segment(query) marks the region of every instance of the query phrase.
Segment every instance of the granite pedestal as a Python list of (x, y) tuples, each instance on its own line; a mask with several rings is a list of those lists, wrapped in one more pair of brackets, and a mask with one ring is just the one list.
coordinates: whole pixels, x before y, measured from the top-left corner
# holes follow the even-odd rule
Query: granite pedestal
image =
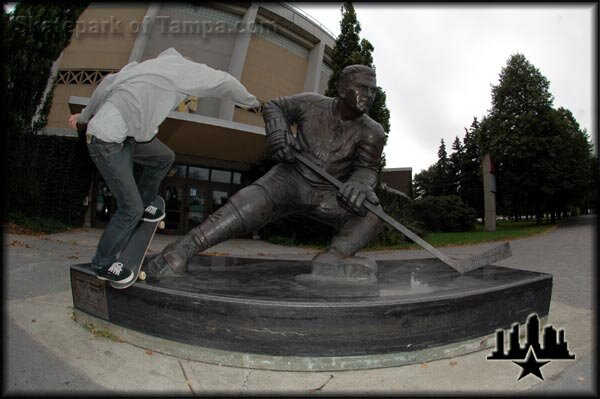
[(296, 281), (294, 276), (310, 272), (311, 266), (308, 261), (259, 259), (205, 256), (196, 256), (190, 260), (188, 276), (141, 281), (124, 290), (117, 290), (94, 277), (89, 264), (71, 266), (71, 280), (74, 305), (77, 310), (119, 326), (151, 336), (189, 345), (229, 352), (273, 356), (314, 357), (377, 356), (424, 350), (477, 339), (492, 334), (498, 329), (509, 329), (513, 323), (523, 324), (532, 312), (543, 318), (548, 315), (552, 288), (552, 275), (489, 265), (462, 275), (436, 259), (378, 261), (379, 281), (374, 285), (317, 284)]

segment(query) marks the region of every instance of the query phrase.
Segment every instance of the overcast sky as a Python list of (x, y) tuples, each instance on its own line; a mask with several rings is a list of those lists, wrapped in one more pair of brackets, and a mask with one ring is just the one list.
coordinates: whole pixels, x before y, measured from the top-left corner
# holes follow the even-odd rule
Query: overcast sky
[[(391, 113), (391, 130), (385, 150), (388, 168), (413, 167), (413, 175), (436, 162), (440, 139), (444, 139), (449, 154), (455, 136), (464, 137), (464, 128), (470, 126), (474, 116), (481, 120), (491, 107), (491, 86), (498, 84), (499, 75), (511, 54), (522, 53), (550, 82), (550, 91), (554, 97), (554, 107), (562, 106), (572, 111), (582, 128), (586, 129), (596, 145), (597, 120), (593, 113), (597, 108), (597, 67), (593, 35), (596, 29), (594, 18), (598, 5), (593, 3), (574, 5), (548, 3), (537, 6), (442, 5), (434, 4), (427, 6), (397, 3), (379, 4), (353, 3), (362, 29), (359, 36), (368, 39), (375, 47), (373, 55), (379, 84), (387, 94), (387, 105)], [(308, 13), (337, 36), (340, 31), (341, 3), (292, 3), (298, 8)]]

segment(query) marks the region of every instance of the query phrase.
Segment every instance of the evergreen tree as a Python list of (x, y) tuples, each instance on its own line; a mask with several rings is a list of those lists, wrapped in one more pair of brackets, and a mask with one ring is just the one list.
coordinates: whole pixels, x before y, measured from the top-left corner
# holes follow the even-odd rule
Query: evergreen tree
[(421, 199), (430, 196), (434, 196), (438, 190), (437, 179), (437, 173), (436, 164), (429, 166), (429, 168), (418, 173), (414, 176), (413, 183), (414, 199)]
[[(361, 41), (360, 46), (360, 60), (362, 64), (367, 65), (371, 67), (373, 67), (373, 60), (372, 53), (374, 50), (374, 46), (368, 40), (363, 38)], [(359, 30), (360, 32), (360, 27)]]
[(477, 217), (483, 218), (484, 214), (484, 201), (483, 184), (481, 164), (481, 156), (478, 143), (477, 134), (479, 127), (479, 122), (475, 117), (469, 129), (465, 129), (465, 135), (463, 141), (463, 146), (464, 150), (459, 183), (459, 195), (465, 204), (476, 211)]
[(443, 139), (441, 139), (441, 143), (438, 152), (438, 160), (436, 164), (436, 187), (433, 195), (452, 195), (456, 194), (453, 189), (455, 185), (452, 175), (451, 163), (447, 154), (445, 143)]
[(438, 161), (427, 169), (415, 175), (414, 180), (414, 185), (416, 198), (421, 198), (433, 196), (456, 195), (453, 191), (455, 184), (451, 174), (451, 164), (446, 149), (445, 143), (442, 138), (438, 153)]
[[(355, 10), (351, 2), (346, 2), (341, 6), (342, 19), (340, 24), (341, 30), (339, 35), (336, 39), (332, 54), (332, 73), (329, 79), (325, 96), (334, 97), (338, 95), (338, 87), (339, 76), (342, 70), (347, 66), (355, 64), (360, 64), (368, 66), (374, 69), (372, 53), (375, 47), (366, 39), (360, 40), (359, 34), (361, 30), (360, 24), (357, 18)], [(369, 112), (369, 116), (382, 125), (386, 135), (386, 142), (390, 129), (390, 122), (389, 124), (390, 112), (386, 105), (386, 95), (382, 88), (378, 86), (376, 92), (376, 96), (373, 104)], [(380, 166), (380, 170), (384, 168), (386, 163), (384, 154)]]
[(348, 65), (358, 64), (371, 65), (364, 63), (363, 60), (372, 62), (372, 58), (368, 59), (370, 52), (368, 48), (361, 48), (359, 34), (361, 30), (360, 24), (357, 18), (355, 10), (352, 3), (348, 2), (343, 4), (341, 8), (342, 18), (340, 25), (341, 29), (340, 33), (336, 39), (332, 54), (332, 73), (329, 79), (325, 96), (334, 97), (338, 95), (337, 87), (341, 71)]
[(461, 189), (462, 172), (463, 168), (464, 158), (464, 148), (458, 136), (456, 136), (454, 141), (452, 145), (452, 152), (449, 156), (449, 190), (450, 192), (446, 195), (458, 195)]

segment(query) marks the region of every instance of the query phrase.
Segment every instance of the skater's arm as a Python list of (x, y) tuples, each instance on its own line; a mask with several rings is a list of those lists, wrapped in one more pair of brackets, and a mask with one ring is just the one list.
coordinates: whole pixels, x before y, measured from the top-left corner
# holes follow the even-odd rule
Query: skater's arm
[(179, 63), (184, 62), (180, 67), (183, 73), (182, 78), (182, 85), (185, 86), (185, 94), (197, 97), (212, 97), (228, 99), (244, 109), (255, 108), (259, 107), (260, 103), (255, 96), (250, 93), (238, 80), (228, 73), (223, 71), (211, 68), (204, 64), (178, 60)]
[(245, 109), (260, 107), (260, 103), (256, 97), (247, 91), (247, 89), (236, 79), (228, 73), (221, 71), (216, 71), (222, 81), (222, 82), (218, 87), (218, 92), (220, 92), (221, 96), (230, 100), (239, 106)]
[(94, 91), (87, 105), (79, 115), (77, 113), (76, 122), (82, 124), (87, 124), (93, 115), (97, 112), (99, 108), (104, 102), (108, 94), (108, 88), (116, 77), (118, 74), (109, 74), (103, 79)]

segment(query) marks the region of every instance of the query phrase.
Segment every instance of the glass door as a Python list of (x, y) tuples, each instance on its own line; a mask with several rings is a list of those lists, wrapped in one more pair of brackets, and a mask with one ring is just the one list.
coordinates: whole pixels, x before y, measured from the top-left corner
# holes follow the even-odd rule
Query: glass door
[(202, 223), (208, 215), (207, 214), (207, 195), (208, 191), (204, 184), (196, 184), (190, 183), (187, 187), (187, 198), (188, 202), (187, 211), (187, 223), (186, 232), (192, 229)]
[(212, 206), (211, 213), (215, 212), (218, 209), (226, 203), (229, 197), (229, 193), (227, 191), (214, 189), (212, 191)]
[(163, 188), (163, 197), (166, 205), (165, 228), (162, 232), (168, 234), (185, 234), (184, 217), (184, 194), (185, 184), (170, 183), (164, 183)]

